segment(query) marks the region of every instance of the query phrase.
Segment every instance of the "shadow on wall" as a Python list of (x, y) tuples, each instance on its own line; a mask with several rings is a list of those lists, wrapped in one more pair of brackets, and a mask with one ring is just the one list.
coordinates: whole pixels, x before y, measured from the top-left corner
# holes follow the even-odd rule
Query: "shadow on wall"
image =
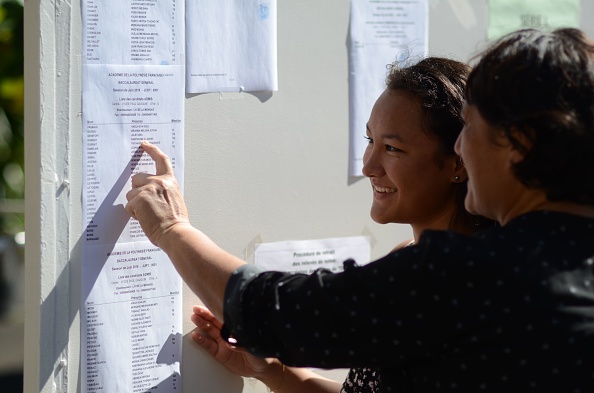
[[(88, 272), (85, 278), (85, 288), (82, 287), (82, 267), (79, 261), (83, 255), (83, 249), (82, 245), (88, 233), (94, 232), (94, 223), (102, 222), (103, 217), (115, 217), (119, 218), (118, 222), (113, 222), (109, 232), (103, 231), (101, 235), (104, 243), (114, 245), (129, 219), (128, 215), (121, 204), (116, 204), (116, 199), (129, 181), (130, 176), (139, 161), (132, 161), (140, 152), (140, 146), (126, 166), (116, 182), (103, 201), (73, 247), (68, 260), (64, 266), (56, 266), (60, 273), (56, 280), (52, 289), (43, 301), (40, 307), (40, 319), (43, 323), (44, 337), (52, 338), (52, 340), (42, 340), (43, 346), (41, 353), (42, 359), (39, 370), (39, 386), (44, 386), (51, 377), (56, 378), (61, 356), (68, 345), (69, 339), (69, 329), (77, 315), (81, 310), (81, 301), (87, 298), (91, 289), (107, 259), (107, 254), (100, 258), (92, 259), (92, 264), (96, 266), (96, 270)], [(56, 191), (56, 198), (62, 192), (67, 192), (63, 186)], [(79, 366), (79, 382), (81, 379), (81, 371)], [(80, 383), (78, 389), (80, 392)]]
[[(39, 386), (44, 386), (50, 378), (57, 378), (61, 355), (68, 346), (69, 330), (77, 314), (81, 312), (81, 300), (86, 299), (100, 269), (106, 261), (103, 257), (91, 262), (97, 266), (97, 270), (86, 277), (84, 289), (81, 280), (77, 277), (82, 277), (81, 264), (77, 261), (83, 254), (83, 242), (89, 228), (85, 228), (70, 252), (70, 257), (64, 266), (57, 267), (60, 271), (52, 289), (42, 303), (40, 309), (40, 318), (44, 323), (44, 336), (54, 338), (50, 340), (42, 340), (42, 360), (39, 371)], [(211, 357), (193, 342), (190, 335), (185, 335), (181, 341), (183, 349), (181, 368), (181, 372), (186, 391), (202, 391), (212, 393), (242, 393), (244, 381), (241, 377), (234, 376), (221, 365), (213, 361)], [(110, 238), (104, 241), (108, 244), (114, 244), (129, 218), (121, 205), (115, 205), (116, 199), (129, 179), (130, 173), (134, 168), (131, 160), (97, 211), (91, 222), (97, 221), (99, 217), (113, 216), (124, 217), (118, 224), (121, 228), (105, 235)], [(165, 346), (159, 354), (157, 362), (169, 363), (176, 351), (170, 346)], [(172, 381), (180, 376), (174, 374), (160, 384), (171, 387)], [(0, 392), (12, 393), (0, 380)], [(78, 372), (78, 380), (82, 382), (82, 371), (80, 366)], [(176, 343), (180, 342), (181, 334), (175, 335)], [(76, 392), (82, 391), (80, 382)], [(179, 361), (176, 357), (173, 361)]]

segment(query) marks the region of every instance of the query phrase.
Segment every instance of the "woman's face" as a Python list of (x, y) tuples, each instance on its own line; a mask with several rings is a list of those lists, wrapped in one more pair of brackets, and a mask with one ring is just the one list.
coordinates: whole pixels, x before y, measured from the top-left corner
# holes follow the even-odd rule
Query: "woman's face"
[(444, 159), (441, 168), (437, 166), (437, 157), (438, 141), (422, 130), (420, 100), (408, 93), (396, 90), (386, 91), (378, 98), (373, 108), (367, 127), (367, 137), (369, 141), (363, 159), (363, 174), (370, 178), (373, 191), (373, 201), (370, 214), (373, 220), (379, 223), (404, 223), (430, 226), (434, 223), (450, 217), (455, 208), (455, 189), (452, 185), (455, 175), (463, 172), (456, 172), (457, 156)]
[(498, 131), (483, 118), (477, 108), (471, 105), (464, 105), (462, 112), (465, 125), (455, 144), (455, 151), (464, 161), (468, 177), (468, 190), (465, 200), (465, 208), (470, 212), (503, 222), (506, 212), (512, 207), (515, 196), (522, 188), (513, 174), (512, 163), (518, 153), (512, 149), (506, 137)]

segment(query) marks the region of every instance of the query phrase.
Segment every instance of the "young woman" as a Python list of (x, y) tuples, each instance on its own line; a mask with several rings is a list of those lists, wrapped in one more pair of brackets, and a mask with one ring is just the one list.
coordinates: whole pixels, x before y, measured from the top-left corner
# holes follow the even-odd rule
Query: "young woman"
[(454, 148), (464, 161), (468, 177), (467, 210), (497, 220), (501, 226), (469, 236), (449, 231), (425, 230), (414, 246), (405, 247), (365, 266), (351, 266), (339, 274), (320, 271), (307, 275), (263, 271), (222, 250), (200, 231), (191, 226), (168, 159), (156, 146), (144, 143), (143, 148), (156, 162), (156, 175), (135, 174), (126, 210), (138, 220), (151, 241), (165, 250), (181, 275), (216, 317), (224, 316), (223, 337), (233, 336), (237, 344), (257, 356), (279, 358), (285, 365), (329, 368), (344, 367), (371, 367), (379, 369), (384, 391), (531, 392), (594, 392), (592, 368), (594, 361), (594, 148), (594, 46), (578, 29), (562, 29), (552, 32), (525, 30), (507, 35), (487, 49), (467, 80), (463, 113), (465, 125)]
[[(399, 244), (395, 250), (414, 243), (425, 229), (449, 230), (469, 234), (493, 222), (470, 214), (463, 208), (467, 176), (462, 162), (454, 151), (454, 144), (463, 126), (461, 115), (464, 87), (471, 67), (450, 59), (431, 57), (407, 67), (392, 66), (386, 82), (386, 90), (376, 101), (366, 128), (366, 138), (369, 143), (364, 156), (363, 174), (371, 180), (373, 195), (370, 216), (378, 223), (403, 223), (411, 225), (414, 237)], [(194, 340), (233, 372), (239, 375), (258, 378), (278, 393), (295, 391), (322, 392), (339, 392), (341, 383), (325, 380), (311, 371), (279, 366), (278, 360), (255, 358), (243, 351), (234, 351), (220, 336), (221, 323), (205, 307), (196, 307), (191, 320), (209, 335), (193, 334)], [(381, 375), (378, 369), (352, 369), (342, 387), (343, 392), (375, 392), (381, 389)]]

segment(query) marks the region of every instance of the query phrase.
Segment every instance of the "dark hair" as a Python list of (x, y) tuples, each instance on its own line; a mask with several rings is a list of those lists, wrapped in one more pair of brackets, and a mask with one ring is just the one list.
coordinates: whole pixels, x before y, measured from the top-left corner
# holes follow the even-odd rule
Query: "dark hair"
[[(387, 90), (393, 90), (404, 91), (419, 99), (421, 110), (421, 122), (422, 128), (429, 136), (438, 139), (438, 148), (435, 159), (435, 163), (438, 167), (442, 166), (445, 158), (455, 156), (454, 145), (463, 127), (461, 112), (464, 100), (464, 93), (466, 81), (471, 69), (468, 65), (451, 59), (436, 57), (428, 57), (411, 66), (400, 67), (398, 63), (392, 64), (386, 80)], [(478, 228), (490, 225), (494, 222), (474, 215), (467, 212), (464, 207), (464, 201), (467, 191), (467, 182), (456, 183), (457, 190), (456, 197), (456, 211), (450, 223), (450, 229), (460, 226), (464, 226)]]
[[(468, 104), (475, 106), (485, 120), (503, 133), (513, 146), (525, 155), (523, 160), (514, 166), (514, 172), (518, 179), (528, 187), (542, 189), (550, 201), (567, 201), (586, 204), (594, 204), (594, 47), (580, 30), (566, 28), (547, 32), (530, 29), (513, 32), (503, 37), (492, 45), (481, 55), (478, 63), (469, 76), (465, 94)], [(529, 141), (528, 145), (520, 143), (517, 132)]]

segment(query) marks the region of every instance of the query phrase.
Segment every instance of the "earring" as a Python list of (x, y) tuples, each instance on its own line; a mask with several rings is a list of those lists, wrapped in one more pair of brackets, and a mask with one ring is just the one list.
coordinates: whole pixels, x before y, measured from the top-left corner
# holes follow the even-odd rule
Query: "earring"
[(461, 178), (459, 178), (461, 177), (457, 175), (454, 177), (454, 181), (457, 182), (459, 182)]

